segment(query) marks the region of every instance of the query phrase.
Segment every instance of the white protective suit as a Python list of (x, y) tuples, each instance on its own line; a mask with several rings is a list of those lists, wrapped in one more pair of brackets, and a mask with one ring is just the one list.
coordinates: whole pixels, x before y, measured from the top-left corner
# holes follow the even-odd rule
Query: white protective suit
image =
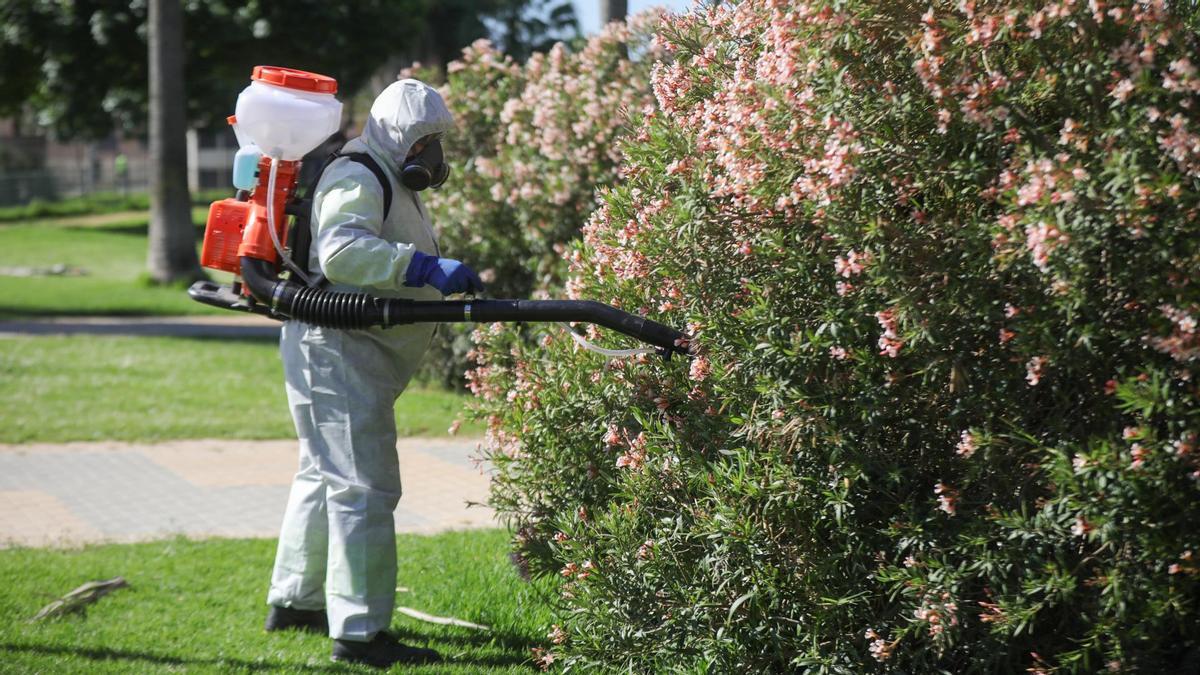
[[(326, 608), (332, 638), (366, 641), (390, 625), (396, 585), (396, 553), (393, 512), (401, 495), (393, 406), (422, 359), (434, 332), (433, 323), (359, 330), (326, 329), (292, 321), (282, 326), (281, 347), (288, 399), (300, 443), (300, 467), (294, 479), (282, 527), (268, 600), (268, 604), (310, 610)], [(401, 80), (387, 87), (374, 102), (362, 135), (346, 144), (342, 152), (368, 152), (390, 178), (393, 197), (389, 214), (383, 221), (384, 193), (375, 175), (362, 164), (345, 159), (334, 160), (320, 179), (314, 196), (310, 269), (321, 271), (333, 291), (365, 292), (378, 296), (433, 300), (443, 297), (433, 286), (404, 287), (405, 274), (415, 249), (434, 256), (439, 253), (428, 213), (417, 195), (397, 180), (408, 150), (423, 136), (447, 132), (454, 122), (443, 100), (433, 88), (415, 80)]]

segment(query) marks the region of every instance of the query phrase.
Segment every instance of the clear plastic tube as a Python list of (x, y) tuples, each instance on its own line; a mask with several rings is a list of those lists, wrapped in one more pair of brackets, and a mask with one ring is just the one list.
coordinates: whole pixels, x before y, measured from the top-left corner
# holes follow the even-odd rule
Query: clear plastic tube
[(560, 322), (558, 325), (562, 327), (571, 337), (575, 342), (585, 349), (602, 355), (611, 358), (620, 358), (644, 354), (655, 353), (656, 349), (648, 347), (619, 350), (608, 349), (599, 347), (591, 343), (583, 337), (574, 332), (568, 324)]
[(267, 209), (268, 228), (275, 249), (280, 258), (288, 269), (295, 273), (307, 285), (311, 286), (311, 279), (293, 263), (284, 250), (277, 232), (275, 220), (275, 207), (274, 202), (276, 193), (275, 188), (277, 175), (278, 159), (272, 156), (268, 182)]

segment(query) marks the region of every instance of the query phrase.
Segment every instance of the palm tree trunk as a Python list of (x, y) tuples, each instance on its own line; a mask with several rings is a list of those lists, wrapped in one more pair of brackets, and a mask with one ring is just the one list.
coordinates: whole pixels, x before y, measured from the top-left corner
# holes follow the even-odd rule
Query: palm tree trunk
[(149, 0), (149, 31), (150, 146), (151, 164), (150, 176), (151, 208), (147, 264), (151, 280), (159, 284), (203, 278), (196, 252), (196, 234), (191, 219), (187, 178), (186, 119), (183, 80), (183, 42), (182, 13), (179, 0)]
[(600, 0), (600, 22), (602, 26), (614, 21), (625, 21), (627, 13), (627, 0)]

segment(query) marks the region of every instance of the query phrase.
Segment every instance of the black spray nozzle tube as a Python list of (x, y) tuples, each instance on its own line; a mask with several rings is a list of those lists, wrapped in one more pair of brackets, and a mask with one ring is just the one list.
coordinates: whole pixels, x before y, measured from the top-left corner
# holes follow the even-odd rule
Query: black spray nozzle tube
[(486, 300), (422, 301), (377, 298), (364, 293), (344, 293), (312, 288), (278, 278), (272, 263), (243, 256), (241, 267), (244, 282), (255, 298), (276, 313), (318, 326), (343, 329), (360, 329), (372, 326), (390, 326), (410, 323), (445, 322), (585, 322), (603, 326), (660, 348), (669, 353), (688, 354), (687, 336), (678, 330), (595, 301), (549, 300)]

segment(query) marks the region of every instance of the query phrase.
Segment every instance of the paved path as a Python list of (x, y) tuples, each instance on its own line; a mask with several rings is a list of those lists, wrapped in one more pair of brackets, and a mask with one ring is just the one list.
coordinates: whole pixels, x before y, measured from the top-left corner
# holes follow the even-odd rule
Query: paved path
[(78, 334), (235, 338), (278, 338), (281, 323), (262, 316), (231, 312), (221, 315), (134, 317), (108, 316), (59, 317), (41, 319), (24, 319), (0, 321), (0, 337), (19, 335), (73, 335)]
[[(297, 461), (296, 441), (197, 440), (146, 444), (111, 442), (0, 445), (0, 546), (73, 546), (95, 542), (126, 542), (174, 536), (276, 537)], [(398, 445), (404, 493), (395, 515), (397, 532), (431, 533), (444, 530), (495, 526), (494, 513), (485, 506), (467, 506), (486, 501), (489, 476), (471, 460), (478, 442), (474, 439), (402, 439)]]

